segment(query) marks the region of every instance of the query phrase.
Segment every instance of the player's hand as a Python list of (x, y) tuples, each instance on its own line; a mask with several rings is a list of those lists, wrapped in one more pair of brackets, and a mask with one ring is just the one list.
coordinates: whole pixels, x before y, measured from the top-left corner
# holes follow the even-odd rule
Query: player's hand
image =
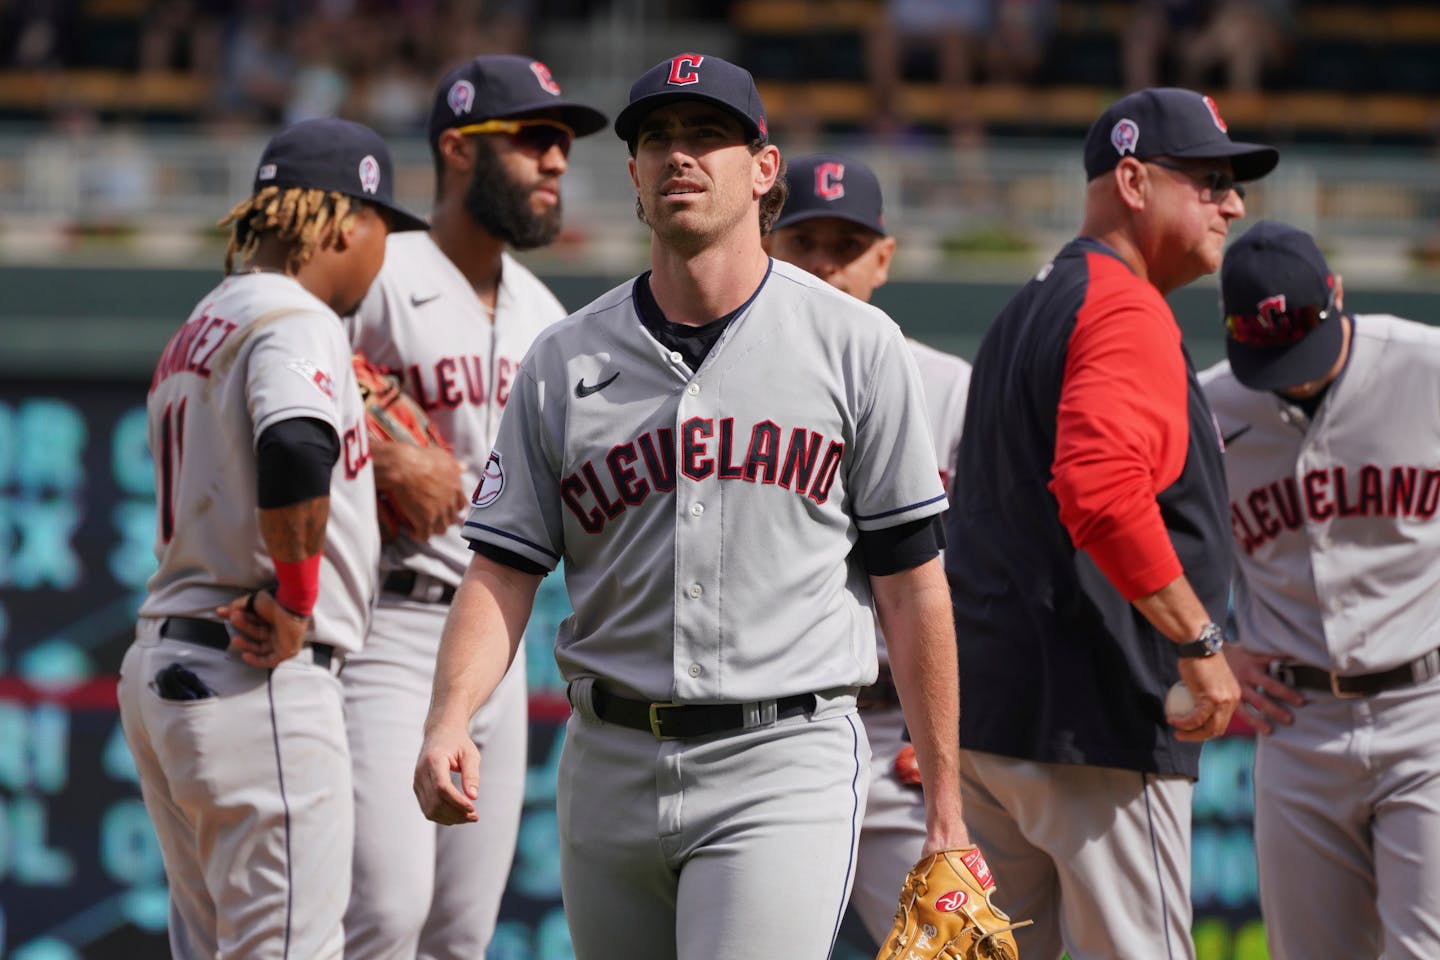
[[(423, 814), (432, 821), (445, 826), (479, 821), (474, 801), (478, 795), (479, 777), (479, 753), (465, 727), (454, 730), (437, 728), (426, 732), (414, 775), (413, 788)], [(459, 773), (460, 787), (456, 786), (452, 773)]]
[(439, 446), (424, 447), (398, 442), (377, 442), (371, 445), (377, 490), (385, 494), (395, 506), (410, 534), (419, 539), (425, 539), (445, 531), (456, 522), (468, 502), (461, 465), (450, 452)]
[(310, 623), (310, 618), (296, 616), (279, 604), (267, 589), (249, 594), (216, 608), (216, 613), (231, 626), (232, 646), (246, 663), (259, 669), (271, 669), (295, 655), (303, 648)]
[(1293, 722), (1293, 714), (1286, 704), (1298, 707), (1307, 702), (1304, 695), (1269, 674), (1268, 667), (1275, 658), (1266, 655), (1253, 653), (1233, 644), (1227, 644), (1224, 650), (1227, 660), (1241, 687), (1241, 693), (1248, 719), (1263, 735), (1273, 732), (1273, 723), (1288, 724)]
[(1224, 656), (1213, 656), (1202, 658), (1179, 658), (1180, 677), (1195, 698), (1195, 706), (1188, 714), (1168, 719), (1177, 732), (1177, 740), (1196, 742), (1211, 739), (1224, 733), (1241, 696), (1240, 687)]

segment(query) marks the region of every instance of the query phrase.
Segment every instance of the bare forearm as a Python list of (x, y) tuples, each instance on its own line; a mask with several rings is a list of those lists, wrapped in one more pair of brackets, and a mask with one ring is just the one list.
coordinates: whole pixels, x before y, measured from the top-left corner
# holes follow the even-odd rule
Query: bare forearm
[(1157, 630), (1173, 642), (1181, 643), (1194, 640), (1211, 617), (1184, 576), (1182, 575), (1154, 593), (1135, 599), (1134, 606)]
[(261, 536), (272, 559), (284, 562), (295, 562), (307, 559), (320, 551), (323, 547), (329, 508), (329, 496), (323, 496), (282, 507), (259, 509), (259, 524)]
[(958, 748), (959, 701), (956, 647), (948, 588), (938, 559), (913, 570), (891, 576), (872, 578), (880, 624), (887, 641), (893, 674), (924, 782), (927, 820), (932, 840), (944, 847), (962, 846), (964, 827), (959, 821), (960, 807)]
[(473, 558), (453, 602), (443, 630), (436, 665), (431, 703), (425, 729), (452, 723), (466, 724), (499, 684), (521, 642), (541, 577), (523, 573), (478, 555)]

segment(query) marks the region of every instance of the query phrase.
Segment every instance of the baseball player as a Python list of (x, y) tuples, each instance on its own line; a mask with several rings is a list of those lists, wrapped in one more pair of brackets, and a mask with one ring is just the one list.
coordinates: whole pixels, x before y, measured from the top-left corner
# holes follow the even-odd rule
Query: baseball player
[[(967, 822), (1010, 895), (1008, 905), (1035, 925), (1015, 931), (1021, 954), (1027, 958), (1191, 958), (1190, 811), (1201, 741), (1223, 732), (1241, 694), (1220, 650), (1230, 571), (1221, 441), (1164, 295), (1219, 266), (1228, 226), (1245, 213), (1242, 182), (1265, 175), (1279, 160), (1274, 148), (1232, 141), (1214, 101), (1193, 91), (1154, 87), (1122, 97), (1103, 112), (1086, 136), (1083, 161), (1089, 182), (1081, 232), (1010, 301), (988, 330), (976, 357), (946, 534), (955, 548), (945, 554), (960, 646), (962, 771)], [(1167, 719), (1163, 700), (1180, 679), (1196, 701), (1185, 714)]]
[(1234, 594), (1240, 644), (1226, 649), (1260, 734), (1255, 761), (1255, 829), (1261, 903), (1271, 955), (1279, 960), (1328, 956), (1416, 960), (1440, 956), (1440, 746), (1433, 730), (1440, 705), (1440, 522), (1440, 329), (1391, 316), (1346, 314), (1342, 285), (1309, 235), (1282, 224), (1262, 221), (1231, 245), (1220, 271), (1229, 359), (1201, 375), (1224, 437), (1230, 518), (1237, 571)]
[[(874, 291), (886, 282), (897, 241), (886, 233), (880, 184), (874, 173), (859, 160), (825, 153), (787, 161), (789, 196), (764, 245), (773, 258), (798, 265), (859, 300), (869, 302)], [(880, 943), (892, 926), (897, 893), (912, 865), (920, 858), (925, 839), (925, 807), (882, 635), (879, 639), (880, 677), (858, 694), (857, 705), (872, 753), (871, 782), (861, 834), (851, 905), (874, 940)], [(970, 375), (968, 362), (909, 338), (905, 339), (920, 374), (934, 449), (939, 453), (943, 480), (958, 448)]]
[(342, 918), (349, 890), (352, 832), (351, 772), (337, 672), (344, 657), (360, 648), (369, 622), (379, 550), (369, 444), (340, 314), (353, 310), (382, 266), (388, 230), (424, 229), (425, 223), (394, 205), (392, 161), (382, 140), (368, 128), (342, 120), (312, 120), (289, 127), (271, 139), (260, 160), (252, 194), (221, 223), (234, 225), (223, 283), (203, 298), (160, 356), (148, 394), (149, 440), (156, 470), (158, 570), (149, 582), (134, 642), (124, 657), (118, 689), (122, 723), (160, 844), (170, 889), (170, 938), (173, 955), (184, 960), (250, 957), (339, 958), (343, 945)]
[(893, 321), (797, 268), (768, 259), (760, 242), (784, 199), (781, 157), (768, 138), (763, 107), (749, 72), (714, 56), (685, 53), (660, 62), (636, 82), (614, 128), (627, 145), (640, 216), (651, 228), (651, 269), (540, 334), (522, 365), (465, 529), (476, 552), (446, 624), (414, 787), (427, 815), (443, 823), (476, 819), (477, 754), (466, 730), (470, 714), (491, 695), (518, 645), (539, 579), (562, 558), (575, 614), (561, 628), (556, 650), (573, 709), (558, 777), (562, 891), (577, 959), (823, 957), (830, 951), (848, 894), (869, 775), (869, 749), (855, 713), (855, 689), (876, 679), (874, 621), (878, 610), (921, 763), (937, 784), (927, 795), (928, 849), (965, 844), (955, 767), (953, 641), (937, 556), (936, 515), (945, 507), (914, 364)]
[(457, 530), (468, 494), (477, 484), (525, 352), (538, 332), (566, 315), (558, 301), (534, 275), (504, 251), (544, 246), (555, 238), (561, 226), (560, 185), (573, 137), (595, 133), (607, 123), (603, 113), (566, 99), (544, 63), (522, 56), (480, 56), (451, 71), (439, 84), (429, 122), (430, 142), (439, 177), (431, 230), (393, 236), (380, 277), (350, 322), (351, 342), (375, 362), (401, 373), (408, 391), (427, 411), (455, 452), (391, 442), (374, 444), (378, 488), (405, 504), (402, 512), (421, 526), (383, 545), (380, 597), (364, 650), (349, 660), (343, 678), (356, 788), (355, 873), (346, 925), (347, 959), (482, 957), (493, 932), (514, 853), (523, 803), (527, 750), (525, 670), (522, 653), (469, 729), (483, 760), (477, 823), (443, 830), (421, 816), (409, 785), (422, 731), (442, 625), (471, 553)]

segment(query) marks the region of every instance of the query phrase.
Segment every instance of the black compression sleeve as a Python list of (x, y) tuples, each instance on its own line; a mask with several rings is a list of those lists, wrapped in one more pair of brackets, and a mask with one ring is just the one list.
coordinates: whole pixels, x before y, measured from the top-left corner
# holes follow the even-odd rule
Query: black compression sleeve
[(858, 547), (861, 551), (866, 572), (873, 576), (884, 576), (912, 569), (937, 556), (945, 544), (942, 516), (934, 516), (876, 531), (860, 531)]
[(259, 507), (268, 509), (284, 507), (329, 494), (332, 469), (340, 456), (339, 440), (333, 428), (325, 422), (311, 418), (292, 418), (272, 425), (263, 432), (257, 444), (257, 498)]
[(533, 575), (544, 576), (549, 572), (545, 567), (525, 557), (513, 552), (486, 542), (471, 540), (470, 545), (471, 550), (496, 562)]

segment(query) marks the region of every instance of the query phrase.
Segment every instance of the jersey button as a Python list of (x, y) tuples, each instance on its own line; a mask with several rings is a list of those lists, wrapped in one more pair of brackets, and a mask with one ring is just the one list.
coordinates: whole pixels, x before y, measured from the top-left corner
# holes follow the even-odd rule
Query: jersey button
[(693, 678), (699, 677), (702, 672), (702, 668), (697, 664), (691, 664), (688, 671), (689, 675)]
[(697, 517), (701, 516), (704, 511), (704, 504), (696, 503), (690, 507), (690, 512), (692, 516)]
[(703, 594), (703, 588), (698, 584), (691, 584), (687, 591), (689, 597), (693, 599), (697, 599)]
[(683, 362), (683, 356), (677, 351), (672, 351), (669, 356), (672, 363), (679, 364)]
[(700, 391), (700, 386), (696, 383), (691, 382), (687, 387), (686, 391), (689, 396), (693, 397), (698, 395)]

